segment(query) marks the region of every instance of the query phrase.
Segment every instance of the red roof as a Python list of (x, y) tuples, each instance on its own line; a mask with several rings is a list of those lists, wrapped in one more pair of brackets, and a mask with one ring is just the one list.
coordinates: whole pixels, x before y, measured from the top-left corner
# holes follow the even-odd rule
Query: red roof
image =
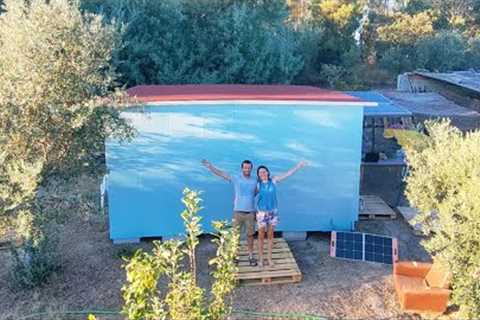
[(355, 103), (364, 102), (360, 98), (354, 97), (337, 91), (327, 90), (309, 86), (277, 85), (142, 85), (131, 88), (127, 90), (128, 96), (135, 97), (141, 102), (164, 102), (187, 101), (237, 101), (241, 100), (276, 101), (342, 102)]

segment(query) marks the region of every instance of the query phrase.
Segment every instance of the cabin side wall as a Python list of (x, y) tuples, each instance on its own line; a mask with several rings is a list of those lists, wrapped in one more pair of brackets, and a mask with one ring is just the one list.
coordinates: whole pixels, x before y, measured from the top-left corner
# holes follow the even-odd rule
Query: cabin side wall
[(358, 207), (362, 133), (363, 108), (350, 106), (260, 105), (206, 105), (148, 106), (145, 113), (125, 112), (123, 116), (130, 119), (140, 134), (129, 144), (120, 144), (112, 140), (107, 142), (107, 163), (109, 170), (108, 186), (110, 222), (110, 236), (113, 240), (136, 239), (141, 237), (172, 236), (183, 232), (183, 226), (179, 215), (183, 208), (180, 200), (184, 186), (203, 191), (202, 225), (209, 232), (211, 220), (232, 219), (233, 188), (231, 184), (211, 174), (199, 162), (205, 158), (232, 175), (240, 173), (240, 163), (245, 159), (250, 159), (256, 166), (266, 164), (274, 175), (286, 171), (298, 161), (306, 158), (311, 164), (278, 185), (280, 223), (278, 227), (279, 231), (314, 231), (351, 230), (358, 217)]

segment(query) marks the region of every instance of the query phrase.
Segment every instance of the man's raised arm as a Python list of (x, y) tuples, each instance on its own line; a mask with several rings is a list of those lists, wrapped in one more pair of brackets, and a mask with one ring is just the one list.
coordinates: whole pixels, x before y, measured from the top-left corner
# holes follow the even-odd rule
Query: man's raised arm
[(230, 175), (215, 167), (207, 160), (203, 159), (201, 162), (206, 168), (214, 174), (218, 176), (223, 178), (228, 181), (231, 181), (231, 179)]

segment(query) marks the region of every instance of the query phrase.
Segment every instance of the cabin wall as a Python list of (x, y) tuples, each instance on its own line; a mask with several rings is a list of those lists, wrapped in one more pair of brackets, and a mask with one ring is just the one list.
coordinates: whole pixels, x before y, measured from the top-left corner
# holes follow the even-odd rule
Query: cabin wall
[(211, 174), (200, 163), (201, 159), (208, 159), (216, 166), (232, 174), (240, 174), (240, 163), (245, 159), (250, 159), (256, 166), (266, 164), (274, 175), (284, 172), (301, 160), (306, 158), (311, 164), (278, 186), (280, 224), (278, 231), (314, 231), (351, 230), (358, 216), (358, 206), (362, 135), (363, 108), (350, 106), (270, 105), (183, 105), (148, 106), (143, 113), (134, 109), (124, 112), (123, 116), (131, 120), (139, 133), (131, 143), (120, 144), (114, 140), (107, 141), (106, 151), (109, 173), (107, 186), (109, 203), (110, 237), (114, 240), (161, 236), (173, 236), (184, 231), (179, 213), (184, 209), (180, 200), (183, 188), (187, 187), (203, 191), (202, 225), (208, 232), (211, 220), (232, 219), (233, 188), (231, 184)]

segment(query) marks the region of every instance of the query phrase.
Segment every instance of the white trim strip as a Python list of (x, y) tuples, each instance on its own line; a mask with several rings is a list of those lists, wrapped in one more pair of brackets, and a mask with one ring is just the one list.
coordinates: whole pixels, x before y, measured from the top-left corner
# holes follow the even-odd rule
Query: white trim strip
[(166, 101), (148, 102), (144, 104), (149, 105), (169, 105), (167, 106), (175, 105), (223, 105), (228, 104), (253, 105), (299, 105), (322, 106), (343, 106), (366, 107), (374, 107), (379, 105), (375, 102), (360, 101), (362, 102), (340, 101), (313, 101), (291, 100), (191, 100), (189, 101), (181, 100), (179, 101)]

